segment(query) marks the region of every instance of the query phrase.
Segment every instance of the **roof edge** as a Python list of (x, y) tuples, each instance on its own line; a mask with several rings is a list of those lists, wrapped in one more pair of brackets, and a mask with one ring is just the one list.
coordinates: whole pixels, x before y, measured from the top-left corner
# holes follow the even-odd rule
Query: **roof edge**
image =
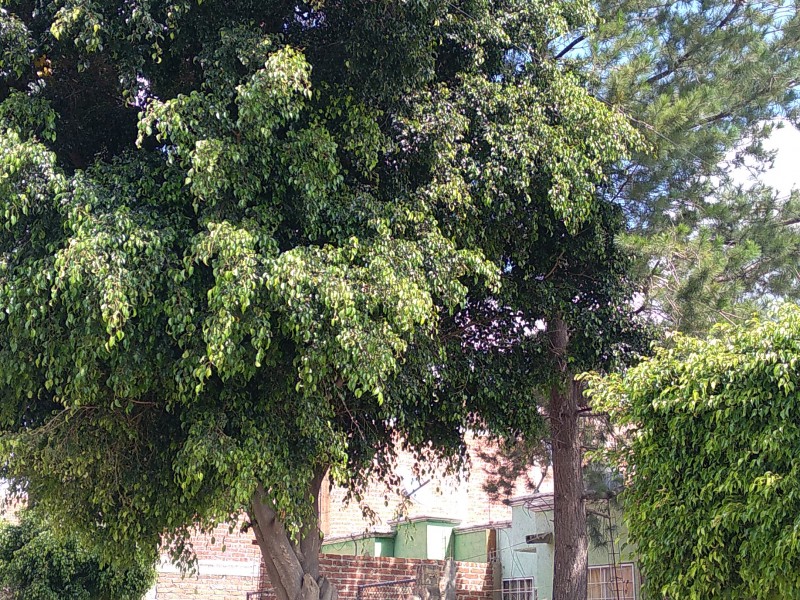
[(397, 526), (410, 523), (415, 523), (425, 521), (436, 521), (456, 525), (460, 524), (462, 520), (448, 517), (425, 515), (421, 515), (419, 516), (390, 520), (387, 523), (393, 526)]
[(453, 530), (459, 533), (467, 533), (484, 530), (490, 530), (505, 529), (511, 527), (512, 523), (511, 520), (504, 520), (502, 521), (492, 521), (471, 525), (458, 526)]
[(390, 532), (382, 531), (366, 531), (368, 532), (330, 536), (323, 538), (322, 543), (323, 546), (331, 543), (339, 543), (351, 541), (357, 541), (372, 538), (394, 538), (396, 534), (395, 530)]
[(535, 493), (514, 497), (508, 500), (508, 504), (513, 507), (522, 506), (534, 511), (540, 511), (553, 510), (554, 502), (554, 495), (551, 493)]

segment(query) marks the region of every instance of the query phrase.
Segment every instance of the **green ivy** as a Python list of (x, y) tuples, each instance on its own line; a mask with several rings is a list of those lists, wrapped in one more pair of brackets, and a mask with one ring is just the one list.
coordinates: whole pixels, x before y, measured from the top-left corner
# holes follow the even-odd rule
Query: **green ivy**
[(625, 373), (591, 380), (595, 406), (612, 411), (631, 439), (620, 458), (632, 484), (625, 494), (627, 520), (646, 578), (646, 587), (654, 597), (699, 599), (770, 598), (795, 598), (800, 590), (800, 544), (797, 533), (797, 515), (800, 510), (800, 469), (796, 449), (800, 442), (798, 376), (800, 372), (800, 308), (789, 303), (764, 319), (753, 319), (740, 326), (718, 325), (706, 341), (678, 334), (641, 364)]

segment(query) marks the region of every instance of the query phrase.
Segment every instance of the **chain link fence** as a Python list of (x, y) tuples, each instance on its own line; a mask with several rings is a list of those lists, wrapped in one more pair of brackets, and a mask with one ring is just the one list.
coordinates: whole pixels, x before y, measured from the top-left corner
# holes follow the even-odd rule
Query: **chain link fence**
[[(385, 582), (365, 584), (356, 586), (356, 600), (408, 600), (411, 598), (417, 578), (407, 578), (407, 579)], [(246, 600), (275, 600), (274, 596), (271, 592), (263, 591), (255, 591), (246, 593)]]
[[(421, 582), (435, 584), (438, 577), (438, 569), (429, 565), (419, 565), (417, 569), (417, 576), (398, 580), (375, 583), (360, 584), (356, 586), (356, 600), (410, 600), (414, 594), (415, 587)], [(274, 593), (265, 591), (254, 591), (246, 593), (246, 600), (275, 600)]]
[[(399, 580), (386, 582), (358, 585), (356, 588), (356, 600), (407, 600), (411, 598), (416, 581), (415, 577)], [(246, 600), (275, 600), (274, 596), (271, 592), (263, 591), (255, 591), (246, 593)]]
[(364, 584), (357, 586), (356, 596), (356, 600), (407, 600), (411, 598), (416, 581), (416, 578), (409, 578), (400, 580), (369, 584)]

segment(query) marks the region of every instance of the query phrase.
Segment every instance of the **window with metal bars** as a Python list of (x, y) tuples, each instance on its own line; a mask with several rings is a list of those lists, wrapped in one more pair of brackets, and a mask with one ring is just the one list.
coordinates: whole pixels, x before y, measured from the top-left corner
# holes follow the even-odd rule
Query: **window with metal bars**
[(606, 565), (589, 567), (588, 573), (587, 600), (637, 600), (635, 576), (633, 564), (621, 564), (619, 565)]
[(503, 579), (502, 600), (537, 600), (537, 596), (533, 578), (517, 578), (513, 579)]

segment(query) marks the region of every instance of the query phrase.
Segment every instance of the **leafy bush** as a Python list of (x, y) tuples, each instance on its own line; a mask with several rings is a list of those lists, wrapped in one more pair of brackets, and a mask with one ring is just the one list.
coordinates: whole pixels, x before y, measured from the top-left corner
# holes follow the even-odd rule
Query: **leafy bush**
[(679, 334), (632, 370), (591, 380), (593, 408), (613, 413), (631, 441), (620, 457), (631, 483), (624, 496), (631, 540), (635, 543), (651, 597), (690, 600), (766, 600), (800, 598), (800, 453), (800, 306), (788, 304), (765, 317), (754, 318), (742, 325), (718, 325), (705, 340)]
[(4, 592), (4, 597), (13, 600), (140, 600), (155, 581), (155, 570), (152, 565), (140, 561), (124, 566), (104, 564), (74, 536), (62, 537), (53, 532), (47, 519), (32, 509), (22, 511), (20, 522), (16, 524), (7, 523), (0, 526), (0, 585)]

